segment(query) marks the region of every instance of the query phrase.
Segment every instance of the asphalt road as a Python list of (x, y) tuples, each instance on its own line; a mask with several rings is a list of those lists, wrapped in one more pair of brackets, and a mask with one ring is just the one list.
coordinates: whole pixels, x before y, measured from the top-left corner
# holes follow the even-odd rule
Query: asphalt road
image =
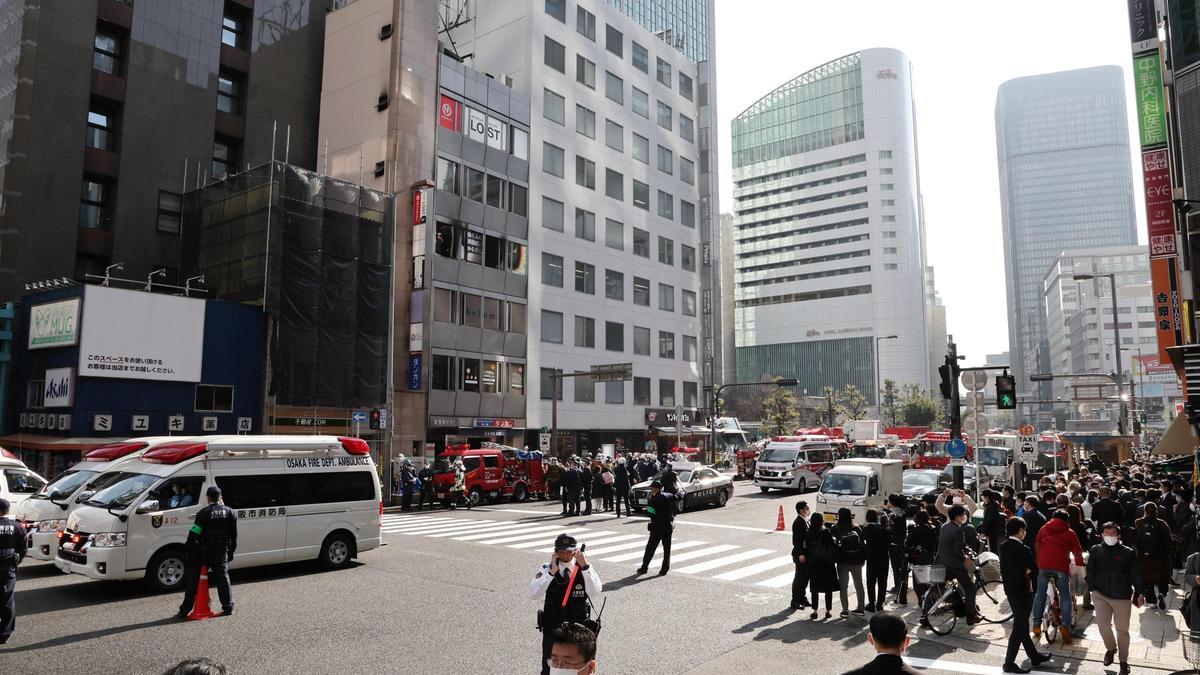
[[(538, 665), (540, 638), (533, 621), (542, 601), (528, 598), (528, 583), (558, 531), (578, 530), (604, 583), (607, 602), (598, 658), (604, 673), (843, 672), (870, 659), (874, 652), (865, 641), (865, 620), (853, 618), (811, 623), (805, 614), (787, 612), (790, 586), (780, 583), (792, 568), (779, 562), (790, 554), (790, 534), (773, 532), (780, 504), (790, 525), (796, 496), (778, 492), (762, 495), (753, 485), (739, 484), (736, 497), (726, 506), (679, 515), (671, 573), (664, 577), (637, 575), (646, 521), (601, 514), (567, 520), (558, 517), (557, 504), (532, 502), (489, 506), (469, 511), (385, 515), (386, 547), (365, 553), (354, 567), (325, 573), (306, 563), (233, 572), (236, 614), (201, 622), (178, 622), (171, 618), (181, 598), (150, 593), (140, 584), (97, 582), (61, 574), (51, 564), (29, 563), (19, 570), (17, 634), (0, 651), (0, 673), (156, 673), (188, 656), (206, 656), (229, 665), (234, 673), (332, 672), (461, 673), (534, 673)], [(932, 672), (999, 673), (1000, 658), (992, 645), (952, 646), (922, 640), (909, 652)], [(1042, 672), (1101, 673), (1099, 665), (1069, 663)]]

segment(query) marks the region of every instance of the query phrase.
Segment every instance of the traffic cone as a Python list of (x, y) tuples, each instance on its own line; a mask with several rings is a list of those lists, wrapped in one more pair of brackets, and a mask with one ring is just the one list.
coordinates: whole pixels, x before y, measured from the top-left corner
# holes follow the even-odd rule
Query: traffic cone
[(777, 522), (776, 531), (786, 531), (786, 526), (783, 506), (780, 505), (778, 514), (778, 518)]
[(201, 565), (199, 579), (193, 610), (187, 616), (187, 620), (203, 620), (215, 617), (220, 615), (211, 611), (210, 606), (210, 600), (206, 566)]

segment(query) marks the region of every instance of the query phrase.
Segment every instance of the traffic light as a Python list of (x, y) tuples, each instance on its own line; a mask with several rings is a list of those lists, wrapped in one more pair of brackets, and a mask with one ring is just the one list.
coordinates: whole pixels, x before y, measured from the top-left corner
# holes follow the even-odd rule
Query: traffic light
[(996, 376), (995, 382), (996, 390), (996, 404), (998, 409), (1016, 409), (1015, 376), (1005, 374)]
[(370, 410), (369, 419), (369, 428), (372, 430), (379, 430), (381, 426), (380, 424), (381, 418), (381, 410), (377, 408)]
[(940, 381), (939, 388), (944, 399), (952, 399), (954, 390), (957, 388), (957, 380), (959, 372), (959, 368), (954, 360), (947, 356), (945, 364), (939, 367)]

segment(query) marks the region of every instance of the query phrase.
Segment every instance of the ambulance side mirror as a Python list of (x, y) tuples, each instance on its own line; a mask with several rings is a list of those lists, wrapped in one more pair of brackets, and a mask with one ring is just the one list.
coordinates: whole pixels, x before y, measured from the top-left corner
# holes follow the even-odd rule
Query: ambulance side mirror
[(143, 502), (139, 505), (135, 512), (140, 515), (146, 514), (160, 510), (160, 505), (158, 500), (149, 499)]
[(95, 490), (85, 490), (76, 498), (76, 503), (81, 503), (88, 500), (95, 494)]

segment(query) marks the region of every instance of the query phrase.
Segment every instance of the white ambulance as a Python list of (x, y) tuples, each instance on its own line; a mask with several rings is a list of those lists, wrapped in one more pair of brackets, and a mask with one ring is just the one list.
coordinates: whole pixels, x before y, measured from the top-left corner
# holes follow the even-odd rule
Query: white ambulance
[(64, 530), (67, 518), (97, 491), (128, 476), (119, 469), (121, 465), (134, 461), (148, 449), (167, 442), (180, 441), (179, 437), (138, 438), (102, 446), (90, 451), (82, 461), (70, 467), (12, 510), (13, 516), (22, 522), (27, 532), (27, 555), (34, 560), (54, 561), (60, 532)]
[(121, 469), (130, 475), (93, 495), (68, 519), (54, 562), (62, 571), (107, 580), (145, 579), (158, 590), (180, 590), (185, 579), (186, 537), (197, 512), (206, 504), (205, 490), (214, 484), (222, 490), (224, 503), (238, 515), (238, 541), (232, 569), (316, 558), (326, 569), (344, 568), (356, 555), (380, 546), (382, 505), (378, 475), (365, 440), (328, 436), (203, 436), (159, 445)]
[(33, 495), (45, 485), (47, 481), (43, 477), (32, 471), (14, 454), (0, 447), (0, 497), (9, 501), (11, 505), (15, 507)]

